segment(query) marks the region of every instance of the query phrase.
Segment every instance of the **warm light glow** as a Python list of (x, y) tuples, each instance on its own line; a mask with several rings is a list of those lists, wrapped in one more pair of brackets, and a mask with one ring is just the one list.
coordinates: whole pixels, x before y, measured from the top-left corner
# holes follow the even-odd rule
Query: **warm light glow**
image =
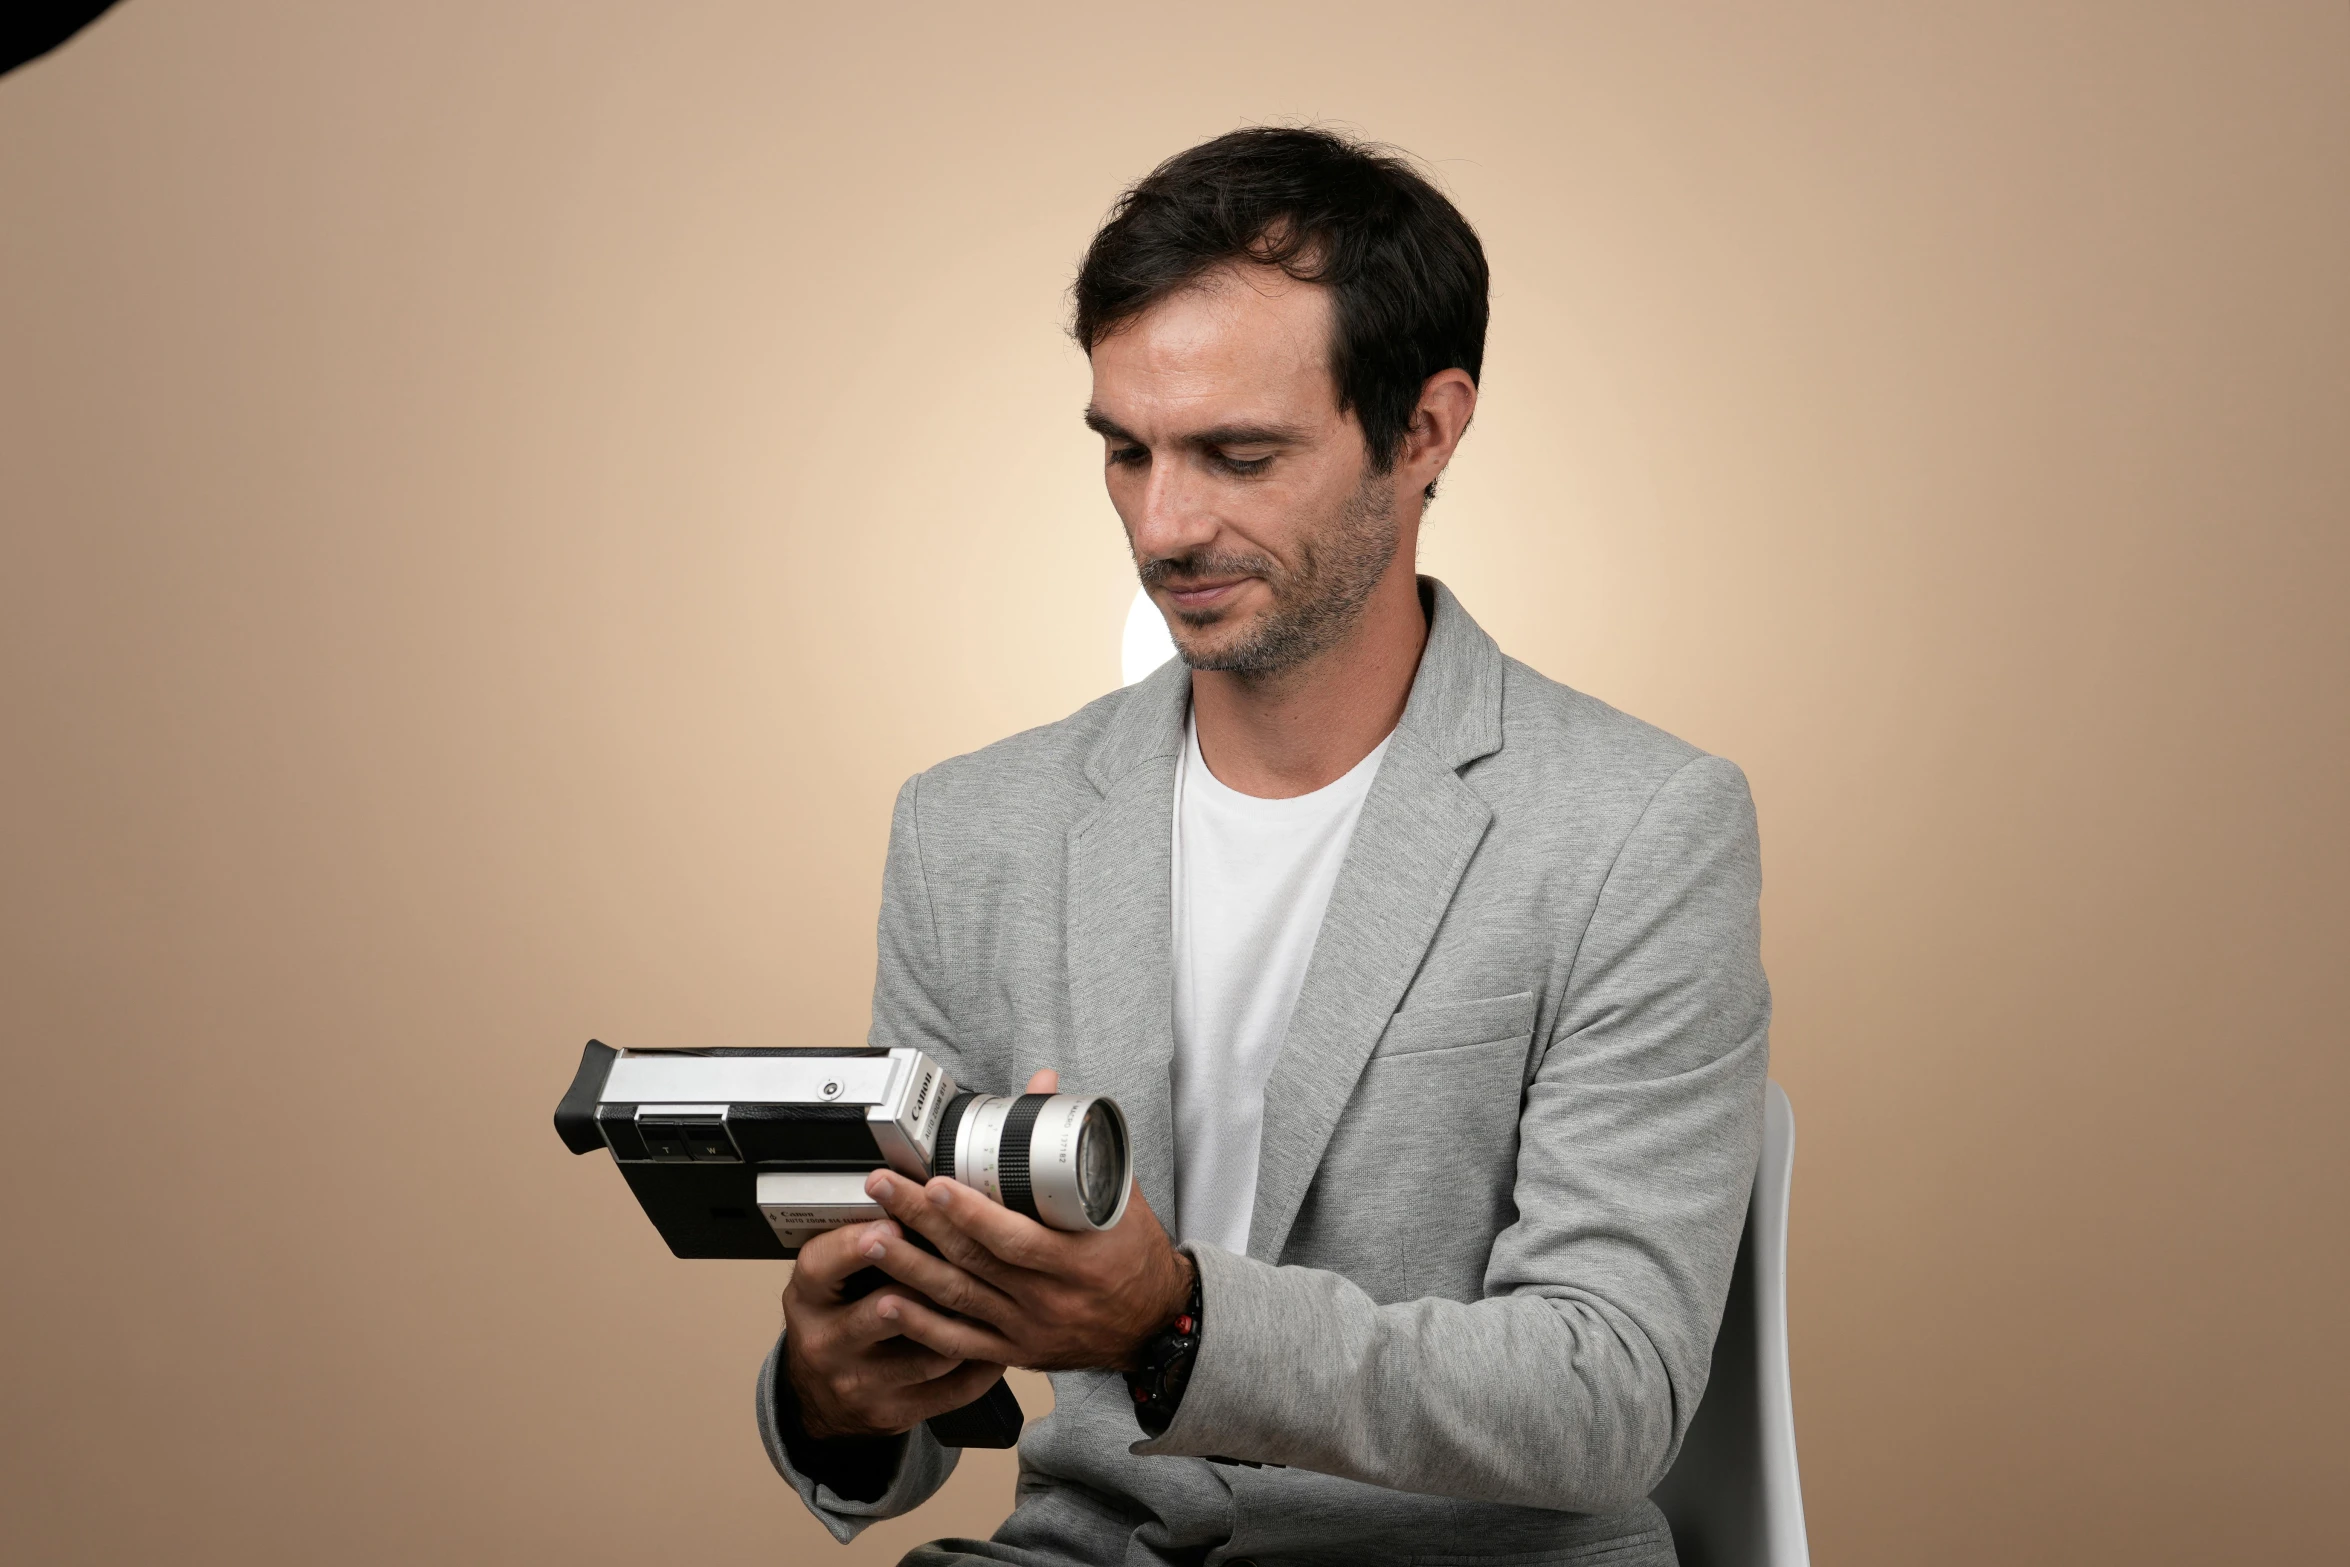
[(1174, 644), (1167, 630), (1163, 615), (1144, 589), (1138, 588), (1125, 623), (1122, 641), (1122, 675), (1124, 684), (1131, 685), (1145, 678), (1175, 654)]

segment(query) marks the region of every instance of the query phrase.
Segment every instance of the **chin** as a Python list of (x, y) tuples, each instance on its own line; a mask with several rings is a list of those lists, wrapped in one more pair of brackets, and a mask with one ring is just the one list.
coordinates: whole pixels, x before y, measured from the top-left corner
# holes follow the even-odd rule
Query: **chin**
[(1219, 612), (1198, 619), (1178, 612), (1170, 626), (1170, 635), (1178, 653), (1187, 663), (1216, 658), (1247, 639), (1245, 622), (1235, 623)]

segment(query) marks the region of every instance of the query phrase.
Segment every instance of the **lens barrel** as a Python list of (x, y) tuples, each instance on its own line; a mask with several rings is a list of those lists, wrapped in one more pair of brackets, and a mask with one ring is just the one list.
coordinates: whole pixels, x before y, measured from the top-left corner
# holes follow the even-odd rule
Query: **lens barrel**
[(990, 1095), (965, 1092), (950, 1102), (943, 1117), (932, 1164), (934, 1174), (948, 1175), (1016, 1211), (1060, 1230), (1081, 1231), (1111, 1228), (1122, 1218), (1132, 1183), (1131, 1149), (1126, 1124), (1116, 1102), (1108, 1097), (1058, 1094)]

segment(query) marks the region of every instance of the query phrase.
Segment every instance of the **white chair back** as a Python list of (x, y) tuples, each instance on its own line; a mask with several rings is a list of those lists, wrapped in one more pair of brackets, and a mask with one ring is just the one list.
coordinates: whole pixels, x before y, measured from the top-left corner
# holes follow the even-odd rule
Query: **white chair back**
[(1792, 1108), (1781, 1086), (1767, 1083), (1763, 1149), (1707, 1390), (1672, 1469), (1653, 1496), (1671, 1524), (1681, 1567), (1810, 1567), (1797, 1463), (1786, 1324), (1786, 1235), (1794, 1144)]

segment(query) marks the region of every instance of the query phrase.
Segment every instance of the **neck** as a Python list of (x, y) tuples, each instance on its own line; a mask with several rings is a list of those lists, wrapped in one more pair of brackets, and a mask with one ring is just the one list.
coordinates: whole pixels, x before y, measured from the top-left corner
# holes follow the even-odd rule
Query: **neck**
[(1318, 790), (1352, 770), (1394, 729), (1408, 698), (1429, 629), (1419, 598), (1411, 552), (1400, 550), (1345, 638), (1301, 665), (1262, 676), (1196, 669), (1191, 675), (1193, 708), (1202, 756), (1217, 779), (1237, 792), (1265, 798), (1288, 798)]

